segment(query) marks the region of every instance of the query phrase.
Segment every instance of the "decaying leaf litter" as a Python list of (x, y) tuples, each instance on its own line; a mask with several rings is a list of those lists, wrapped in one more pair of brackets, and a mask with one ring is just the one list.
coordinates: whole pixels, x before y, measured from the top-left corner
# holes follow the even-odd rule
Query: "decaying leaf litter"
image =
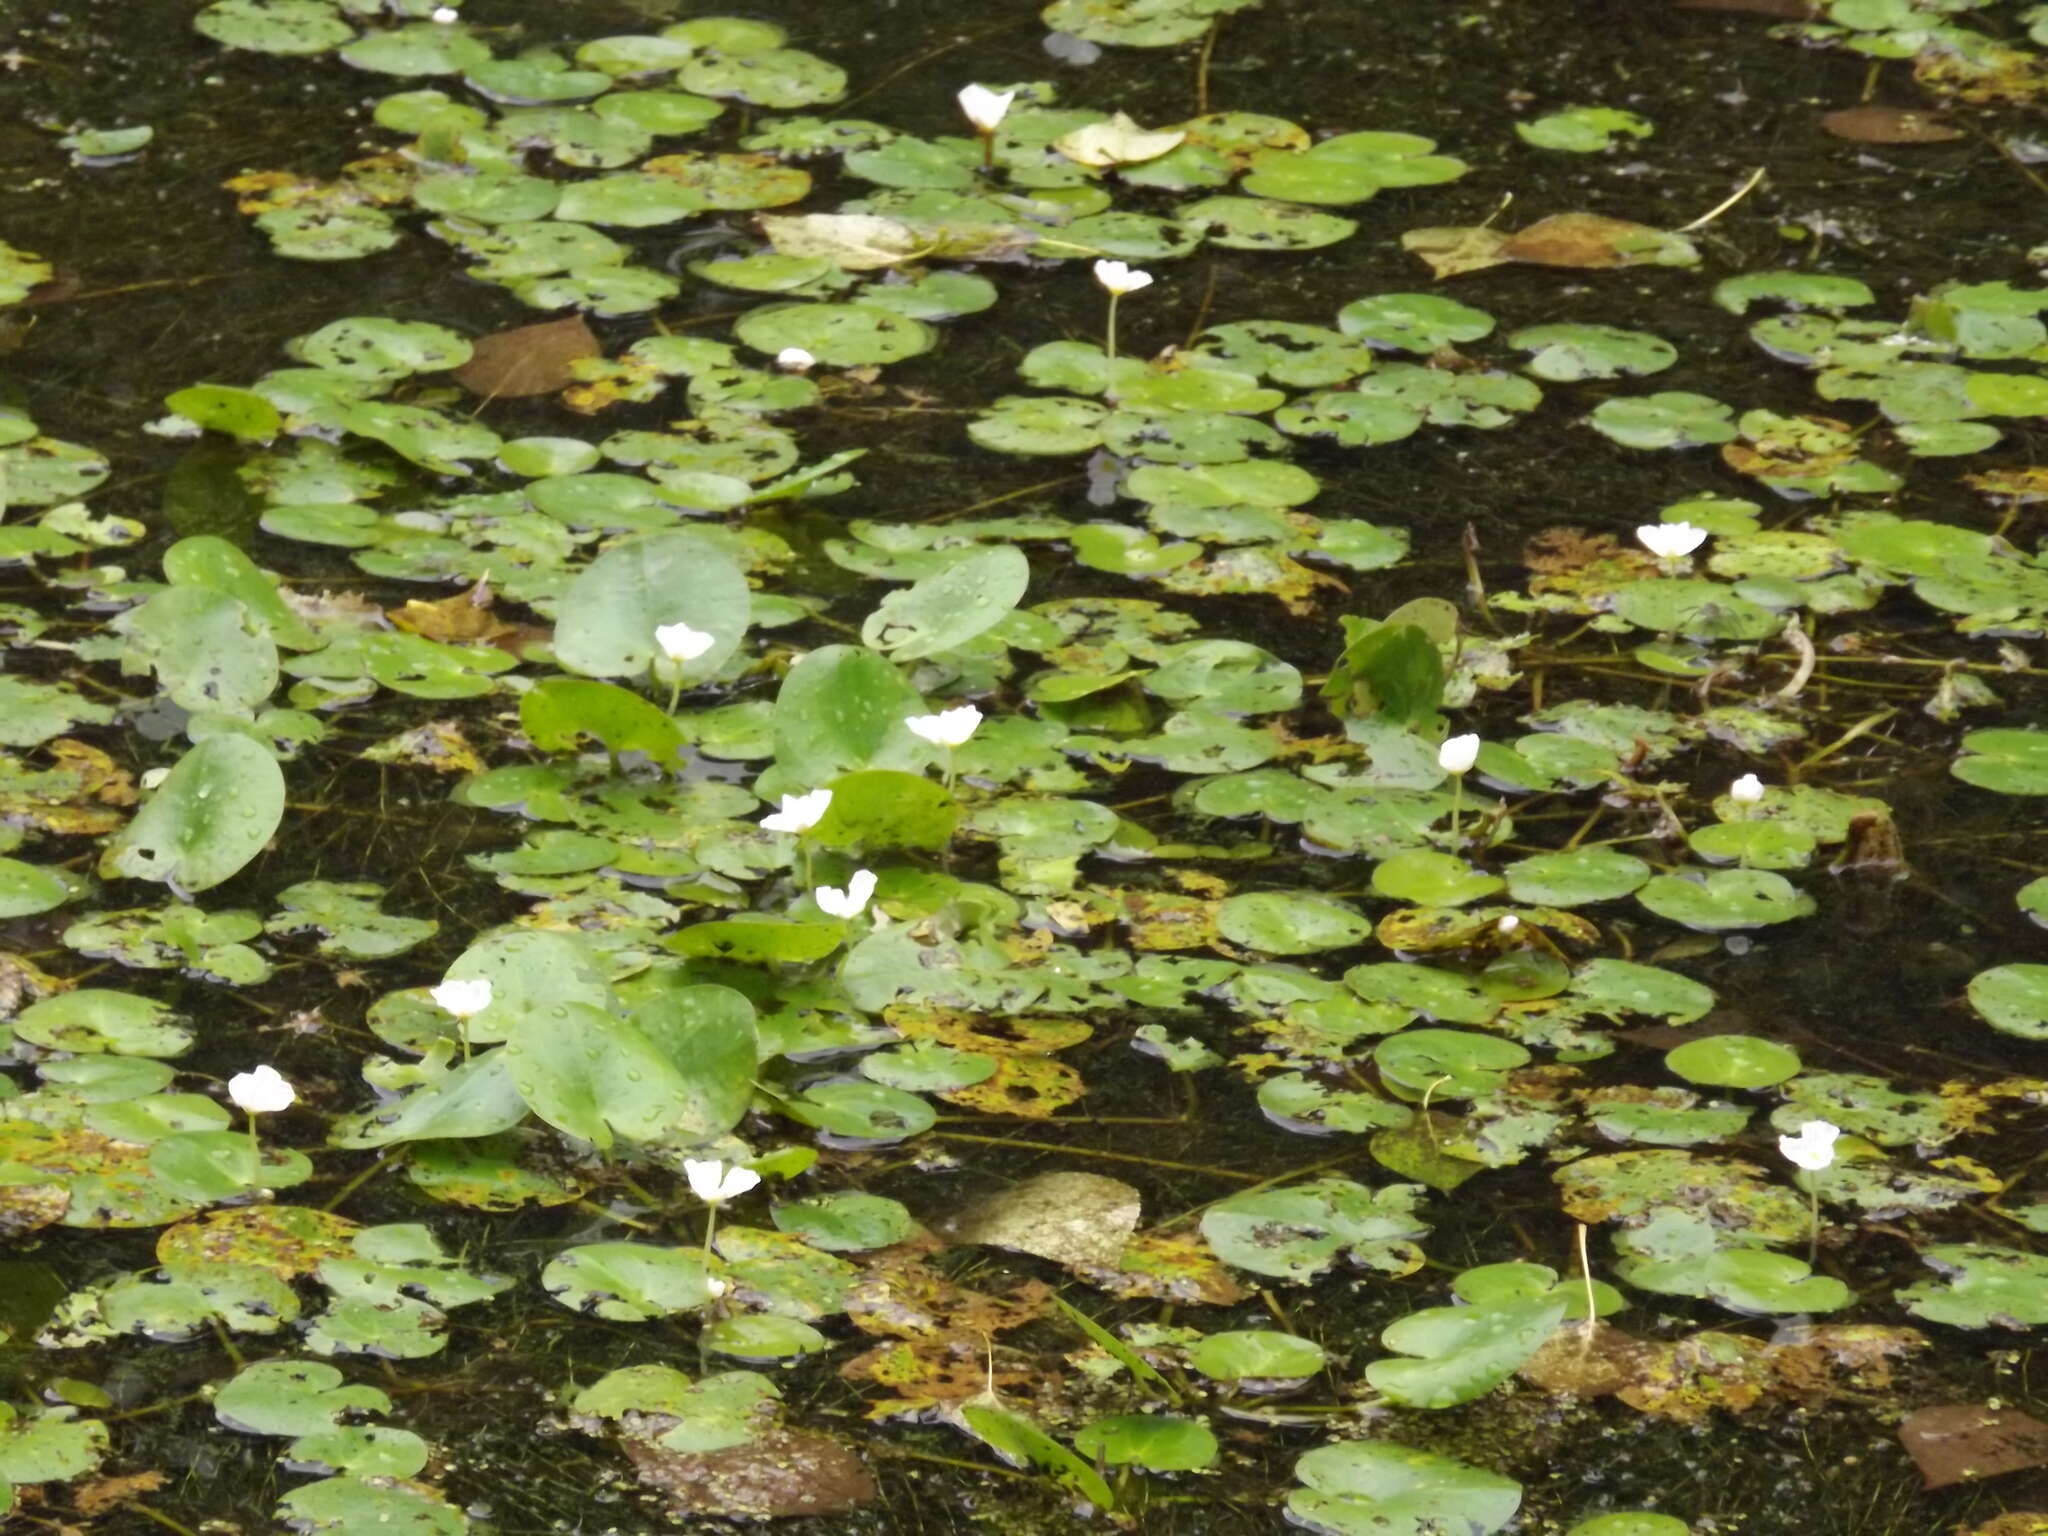
[[(1810, 182), (1802, 208), (1743, 159), (1646, 196), (1640, 180), (1692, 111), (1598, 79), (1481, 127), (1456, 109), (1334, 119), (1324, 101), (1257, 101), (1243, 74), (1268, 18), (1248, 6), (1055, 4), (998, 72), (964, 46), (899, 127), (824, 36), (711, 14), (553, 40), (483, 17), (227, 0), (199, 16), (210, 69), (373, 82), (376, 143), (298, 146), (242, 166), (209, 217), (302, 273), (320, 311), (164, 378), (117, 443), (36, 382), (37, 327), (78, 294), (93, 252), (5, 231), (27, 390), (6, 408), (8, 631), (8, 1226), (54, 1305), (10, 1320), (20, 1370), (0, 1465), (26, 1505), (211, 1518), (153, 1484), (153, 1456), (214, 1423), (302, 1529), (469, 1525), (490, 1457), (433, 1399), (481, 1391), (578, 1449), (534, 1509), (640, 1479), (647, 1510), (880, 1519), (927, 1468), (1110, 1520), (1167, 1530), (1197, 1509), (1330, 1531), (1540, 1522), (1593, 1534), (1712, 1528), (1728, 1497), (1657, 1452), (1656, 1424), (1698, 1424), (1752, 1456), (1784, 1435), (1890, 1446), (1812, 1479), (1868, 1529), (2009, 1528), (2039, 1507), (2013, 1342), (2044, 1319), (2034, 1044), (2048, 1028), (2039, 859), (2023, 811), (2047, 787), (2033, 656), (2047, 602), (2030, 486), (2044, 342), (2036, 271), (1957, 224), (1900, 270)], [(2022, 110), (2036, 70), (2025, 8), (1833, 3), (1773, 38), (1751, 20), (1702, 22), (1701, 42), (1846, 53), (1836, 111), (1893, 101), (1975, 136), (1864, 138), (1886, 178), (1990, 178), (2031, 199)], [(324, 275), (351, 260), (491, 284), (382, 316)], [(1917, 1495), (1908, 1455), (1990, 1424), (2015, 1472), (1926, 1478), (1967, 1493)], [(130, 174), (167, 150), (96, 113), (70, 176)], [(1883, 1007), (1844, 1028), (1839, 975), (1905, 947)], [(940, 115), (960, 83), (1011, 96), (993, 127)], [(282, 1109), (227, 1080), (274, 1057), (300, 1092)], [(505, 369), (535, 311), (559, 316), (531, 375)], [(1459, 472), (1471, 460), (1514, 475), (1498, 509)], [(1790, 1159), (1813, 1123), (1843, 1132), (1818, 1169)], [(1090, 50), (1158, 77), (1105, 93)], [(1621, 1432), (1654, 1448), (1614, 1463), (1575, 1442)], [(178, 465), (159, 506), (122, 462)], [(210, 1405), (134, 1381), (214, 1383)], [(973, 730), (910, 726), (973, 703)], [(1010, 337), (965, 383), (951, 361)]]

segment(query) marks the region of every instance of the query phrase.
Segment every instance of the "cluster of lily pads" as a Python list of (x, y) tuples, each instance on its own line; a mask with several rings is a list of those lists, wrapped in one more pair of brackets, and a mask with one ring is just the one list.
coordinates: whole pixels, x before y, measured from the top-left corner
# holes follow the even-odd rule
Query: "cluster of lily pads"
[[(840, 100), (845, 78), (765, 23), (714, 18), (502, 60), (452, 12), (310, 0), (217, 0), (198, 25), (231, 48), (320, 53), (384, 74), (454, 76), (488, 107), (425, 90), (384, 99), (376, 121), (414, 141), (331, 182), (241, 179), (282, 255), (357, 255), (392, 244), (405, 206), (530, 305), (637, 315), (680, 288), (601, 231), (802, 202), (823, 154), (878, 190), (836, 210), (763, 219), (764, 248), (696, 263), (694, 279), (776, 297), (717, 338), (653, 333), (582, 365), (559, 431), (506, 439), (447, 382), (474, 347), (441, 325), (348, 317), (287, 344), (293, 367), (171, 394), (160, 430), (233, 444), (265, 539), (181, 538), (147, 575), (118, 562), (144, 529), (87, 503), (112, 466), (0, 408), (0, 560), (31, 569), (53, 602), (0, 611), (11, 651), (45, 663), (0, 682), (0, 917), (45, 920), (64, 963), (16, 964), (0, 1094), (0, 1213), (8, 1230), (162, 1228), (153, 1264), (75, 1288), (36, 1335), (52, 1351), (119, 1339), (291, 1341), (222, 1384), (212, 1410), (230, 1429), (288, 1439), (283, 1517), (320, 1531), (468, 1526), (424, 1474), (430, 1448), (328, 1359), (423, 1359), (447, 1349), (452, 1314), (524, 1285), (609, 1324), (687, 1320), (711, 1373), (625, 1365), (567, 1393), (569, 1422), (617, 1441), (645, 1480), (696, 1513), (800, 1513), (688, 1499), (736, 1455), (822, 1467), (857, 1491), (845, 1444), (792, 1418), (772, 1370), (827, 1356), (888, 1415), (944, 1420), (1101, 1510), (1221, 1464), (1213, 1416), (1331, 1388), (1378, 1424), (1466, 1404), (1515, 1380), (1672, 1418), (1814, 1393), (1750, 1334), (1608, 1323), (1649, 1295), (1739, 1319), (1865, 1311), (1883, 1325), (1807, 1325), (1856, 1369), (1924, 1346), (1925, 1331), (2048, 1324), (2047, 1205), (1955, 1145), (2012, 1126), (2048, 1099), (2034, 1078), (1906, 1089), (1750, 1033), (1702, 1033), (1651, 1055), (1621, 1031), (1700, 1024), (1717, 999), (1682, 963), (1815, 913), (1821, 859), (1853, 879), (1901, 873), (1889, 804), (1831, 773), (1804, 691), (1827, 649), (1889, 595), (1956, 617), (1936, 720), (1996, 707), (2005, 646), (2048, 634), (2048, 562), (1997, 532), (1901, 515), (1883, 501), (1916, 468), (1995, 447), (1998, 421), (2048, 414), (2048, 295), (1994, 282), (1936, 288), (1887, 321), (1847, 320), (1875, 296), (1845, 275), (1746, 272), (1714, 290), (1771, 356), (1813, 369), (1821, 398), (1871, 402), (1885, 431), (1615, 385), (1677, 366), (1661, 337), (1592, 323), (1518, 325), (1488, 359), (1495, 316), (1434, 293), (1369, 293), (1320, 324), (1230, 318), (1170, 354), (1117, 347), (1113, 306), (1200, 242), (1297, 251), (1352, 233), (1328, 208), (1462, 173), (1427, 140), (1216, 113), (1154, 131), (1030, 87), (962, 93), (973, 137), (925, 139), (876, 124), (758, 115), (736, 149), (643, 159), (657, 138), (709, 131), (727, 99), (783, 113)], [(1531, 542), (1522, 586), (1333, 616), (1336, 575), (1391, 570), (1440, 533), (1306, 513), (1339, 455), (1526, 418), (1549, 385), (1586, 391), (1588, 427), (1616, 449), (1704, 449), (1811, 518), (1708, 492)], [(1047, 339), (1018, 364), (1030, 388), (976, 407), (961, 452), (1087, 459), (1088, 511), (842, 522), (814, 552), (775, 513), (829, 514), (862, 456), (808, 457), (789, 415), (833, 409), (1003, 295), (976, 263), (1082, 261), (1113, 300), (1105, 343)], [(1355, 1145), (1350, 1171), (1277, 1176), (1150, 1225), (1119, 1180), (1032, 1188), (951, 1221), (860, 1186), (880, 1158), (923, 1155), (962, 1121), (1052, 1121), (1090, 1086), (1062, 1053), (1111, 1036), (1297, 1133)], [(295, 879), (254, 907), (205, 905), (293, 827), (304, 759), (351, 753), (432, 776), (508, 834), (470, 867), (524, 905), (432, 974), (407, 957), (440, 932), (361, 881)], [(125, 971), (179, 971), (205, 996), (327, 960), (375, 978), (348, 1105), (255, 1062), (220, 1085), (179, 1067), (201, 1031)], [(1238, 1305), (1259, 1288), (1420, 1276), (1438, 1215), (1469, 1179), (1543, 1159), (1558, 1193), (1557, 1260), (1469, 1266), (1369, 1340), (1315, 1341)], [(1513, 1478), (1389, 1438), (1338, 1434), (1298, 1459), (1289, 1517), (1318, 1532), (1500, 1530), (1521, 1506)], [(525, 1275), (472, 1266), (421, 1223), (369, 1224), (274, 1196), (362, 1163), (426, 1201), (483, 1213), (584, 1203), (622, 1234), (558, 1244)], [(96, 1466), (110, 1435), (70, 1401), (0, 1417), (0, 1478), (59, 1482)], [(954, 1283), (926, 1260), (951, 1242), (1031, 1255), (1082, 1295), (1175, 1305), (1174, 1319), (1108, 1326), (1032, 1281), (1001, 1297)], [(1166, 46), (1203, 35), (1234, 3), (1057, 0), (1047, 21), (1084, 41)], [(2048, 731), (1952, 730), (1957, 795), (2048, 795)], [(1320, 675), (1217, 627), (1197, 599), (1263, 592), (1315, 622)], [(2048, 966), (2012, 962), (1976, 974), (1966, 1002), (2006, 1035), (2048, 1039)], [(1569, 630), (1618, 680), (1597, 697), (1526, 697), (1528, 658)], [(1834, 1263), (1871, 1225), (1909, 1234), (1927, 1275), (1858, 1296)], [(1049, 1317), (1078, 1337), (1086, 1397), (1061, 1392), (994, 1338)], [(343, 550), (364, 577), (448, 594), (381, 606), (290, 575), (307, 545)], [(586, 419), (679, 382), (686, 420), (593, 436)], [(107, 748), (142, 719), (181, 748), (137, 779)], [(1575, 1536), (1678, 1536), (1674, 1516), (1617, 1510)], [(888, 587), (856, 608), (817, 595), (819, 559)], [(2038, 470), (1973, 476), (1993, 505), (2034, 501)], [(0, 247), (0, 303), (49, 276), (38, 259)], [(91, 634), (52, 621), (64, 602), (114, 612)], [(1102, 584), (1042, 595), (1061, 555)], [(2009, 1240), (1940, 1240), (1969, 1209)], [(588, 178), (525, 169), (535, 148)], [(2016, 899), (2048, 917), (2048, 878)]]

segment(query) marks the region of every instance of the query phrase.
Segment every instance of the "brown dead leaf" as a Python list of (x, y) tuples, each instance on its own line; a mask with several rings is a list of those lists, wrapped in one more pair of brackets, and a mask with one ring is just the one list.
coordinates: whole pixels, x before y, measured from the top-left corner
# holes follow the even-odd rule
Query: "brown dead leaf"
[(408, 600), (402, 608), (387, 611), (387, 616), (395, 627), (433, 641), (448, 643), (487, 641), (510, 631), (512, 627), (499, 620), (491, 610), (493, 596), (486, 578), (467, 591), (438, 601)]
[(1401, 236), (1402, 246), (1430, 266), (1434, 278), (1448, 278), (1506, 263), (1510, 259), (1500, 253), (1508, 238), (1503, 232), (1486, 227), (1428, 227), (1408, 231)]
[(897, 1405), (910, 1400), (926, 1406), (935, 1401), (957, 1401), (972, 1398), (994, 1387), (999, 1390), (1023, 1388), (1033, 1382), (1035, 1373), (1012, 1364), (1013, 1351), (1006, 1348), (990, 1352), (982, 1341), (957, 1334), (936, 1339), (898, 1340), (878, 1345), (844, 1362), (837, 1373), (843, 1380), (872, 1383), (898, 1393)]
[(1894, 106), (1861, 105), (1826, 113), (1821, 120), (1822, 129), (1833, 136), (1856, 142), (1880, 144), (1914, 144), (1952, 141), (1966, 135), (1930, 112)]
[(1078, 1071), (1064, 1063), (1042, 1055), (998, 1056), (996, 1070), (983, 1081), (942, 1093), (940, 1097), (950, 1104), (987, 1113), (1034, 1119), (1049, 1118), (1087, 1093), (1086, 1082)]
[(137, 1495), (156, 1491), (166, 1484), (167, 1475), (155, 1469), (123, 1476), (96, 1478), (77, 1485), (72, 1499), (78, 1512), (88, 1517), (96, 1517), (132, 1499)]
[(1606, 1323), (1598, 1323), (1590, 1337), (1582, 1325), (1557, 1329), (1520, 1369), (1519, 1376), (1544, 1391), (1585, 1397), (1610, 1396), (1643, 1377), (1655, 1347)]
[(679, 1514), (755, 1518), (831, 1515), (847, 1512), (873, 1501), (879, 1490), (857, 1455), (837, 1439), (812, 1431), (774, 1427), (741, 1445), (707, 1452), (678, 1453), (628, 1435), (623, 1446), (641, 1482), (663, 1491)]
[(1930, 1490), (2048, 1464), (2048, 1425), (2019, 1410), (1978, 1405), (1956, 1404), (1923, 1408), (1908, 1415), (1899, 1425), (1899, 1440), (1922, 1474), (1925, 1487)]
[(1992, 498), (2012, 500), (2015, 504), (2029, 504), (2048, 499), (2048, 466), (2035, 465), (2008, 469), (1995, 469), (1964, 477), (1964, 483)]
[(1504, 259), (1540, 265), (1584, 269), (1603, 269), (1648, 264), (1674, 266), (1695, 266), (1700, 259), (1697, 249), (1682, 235), (1638, 223), (1589, 213), (1565, 213), (1545, 218), (1508, 238), (1499, 250)]
[(1955, 1536), (2048, 1536), (2048, 1513), (2014, 1512), (2000, 1515), (1982, 1525), (1956, 1529)]
[(1112, 1266), (1070, 1265), (1070, 1273), (1117, 1299), (1149, 1299), (1210, 1306), (1231, 1306), (1248, 1294), (1199, 1238), (1153, 1232), (1133, 1234)]
[(1914, 58), (1913, 69), (1916, 82), (1937, 93), (1975, 104), (2032, 104), (2048, 94), (2048, 59), (2037, 52), (1985, 40), (1966, 53), (1960, 49), (1926, 48)]
[(367, 760), (398, 763), (448, 774), (467, 774), (481, 772), (484, 765), (480, 755), (467, 739), (458, 722), (442, 719), (400, 733), (376, 744), (362, 754)]
[(1034, 1176), (979, 1202), (940, 1226), (940, 1230), (960, 1243), (983, 1244), (1042, 1257), (1063, 1265), (1115, 1266), (1141, 1215), (1139, 1190), (1119, 1180), (1086, 1171), (1064, 1170)]
[(490, 398), (515, 398), (555, 393), (575, 381), (571, 364), (580, 359), (602, 356), (602, 345), (580, 314), (561, 319), (513, 328), (476, 338), (471, 359), (452, 374), (458, 383), (474, 394)]
[(1052, 1288), (1039, 1280), (1020, 1283), (1004, 1298), (960, 1286), (900, 1247), (872, 1256), (861, 1278), (848, 1290), (847, 1317), (862, 1331), (875, 1336), (912, 1339), (956, 1335), (978, 1339), (1021, 1327), (1045, 1314)]

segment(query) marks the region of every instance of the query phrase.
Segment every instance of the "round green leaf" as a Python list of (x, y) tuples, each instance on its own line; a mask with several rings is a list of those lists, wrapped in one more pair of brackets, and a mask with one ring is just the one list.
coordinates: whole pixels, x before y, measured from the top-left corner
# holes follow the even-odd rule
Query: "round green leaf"
[(924, 322), (869, 303), (787, 303), (754, 309), (734, 323), (734, 333), (742, 342), (772, 357), (791, 347), (808, 351), (824, 366), (841, 367), (887, 364), (927, 351), (936, 344), (936, 333)]
[(682, 666), (684, 677), (712, 677), (737, 651), (749, 621), (751, 598), (744, 574), (724, 548), (698, 533), (674, 531), (646, 535), (611, 546), (570, 582), (560, 601), (554, 645), (557, 658), (568, 669), (595, 677), (643, 676), (661, 655), (654, 631), (680, 621), (715, 637), (711, 650)]
[(2029, 1039), (2048, 1039), (2048, 965), (2016, 963), (1995, 967), (1977, 974), (1968, 985), (1969, 1002), (1988, 1023), (2005, 1033)]
[(1686, 1081), (1706, 1086), (1756, 1089), (1773, 1086), (1796, 1076), (1802, 1065), (1797, 1054), (1786, 1046), (1752, 1036), (1730, 1034), (1704, 1037), (1674, 1048), (1664, 1057), (1667, 1068)]
[(118, 876), (161, 881), (182, 892), (196, 892), (218, 885), (240, 871), (269, 841), (282, 819), (286, 794), (283, 775), (271, 753), (249, 737), (237, 734), (211, 737), (185, 754), (130, 824), (109, 842), (98, 865), (102, 879)]
[(610, 1321), (639, 1322), (701, 1308), (712, 1300), (709, 1273), (698, 1250), (639, 1243), (609, 1242), (572, 1247), (552, 1259), (541, 1272), (542, 1288), (562, 1304)]

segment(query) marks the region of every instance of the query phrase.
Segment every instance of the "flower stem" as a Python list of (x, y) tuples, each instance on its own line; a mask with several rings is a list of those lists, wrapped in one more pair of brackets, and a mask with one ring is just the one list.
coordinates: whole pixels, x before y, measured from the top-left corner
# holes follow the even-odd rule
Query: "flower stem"
[(980, 135), (983, 153), (982, 168), (985, 174), (992, 175), (994, 170), (994, 131), (985, 129), (980, 131)]
[(1106, 337), (1106, 355), (1109, 362), (1114, 363), (1117, 355), (1117, 312), (1119, 295), (1112, 290), (1109, 297)]
[(949, 792), (953, 789), (955, 774), (955, 749), (949, 744), (946, 749), (946, 765), (943, 780), (944, 788)]
[(1452, 852), (1456, 853), (1463, 847), (1459, 829), (1462, 804), (1462, 794), (1463, 774), (1453, 775), (1453, 803), (1450, 828)]
[(1818, 1238), (1820, 1229), (1820, 1221), (1818, 1187), (1818, 1175), (1809, 1178), (1810, 1212), (1810, 1233), (1809, 1264), (1810, 1268), (1817, 1264)]
[(263, 1164), (258, 1132), (257, 1115), (251, 1112), (247, 1114), (250, 1149), (254, 1167), (253, 1178), (260, 1182)]
[(707, 1203), (707, 1224), (703, 1250), (707, 1270), (713, 1262), (713, 1245), (718, 1207), (716, 1202)]

